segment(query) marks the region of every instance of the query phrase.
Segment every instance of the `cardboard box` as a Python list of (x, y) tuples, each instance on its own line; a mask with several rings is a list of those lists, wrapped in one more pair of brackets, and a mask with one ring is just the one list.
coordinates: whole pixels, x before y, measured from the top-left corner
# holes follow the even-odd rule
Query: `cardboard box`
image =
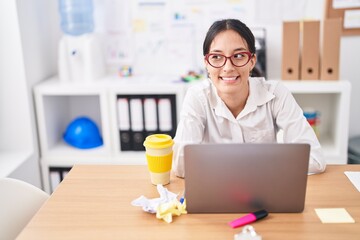
[(339, 68), (340, 48), (340, 44), (342, 28), (342, 22), (341, 18), (335, 18), (331, 19), (325, 19), (323, 23), (322, 46), (321, 56), (320, 80), (339, 80)]
[(320, 64), (320, 21), (302, 21), (301, 44), (301, 67), (300, 78), (303, 80), (318, 80), (320, 76), (319, 72)]
[(293, 21), (295, 22), (283, 22), (282, 58), (282, 80), (300, 80), (300, 22)]

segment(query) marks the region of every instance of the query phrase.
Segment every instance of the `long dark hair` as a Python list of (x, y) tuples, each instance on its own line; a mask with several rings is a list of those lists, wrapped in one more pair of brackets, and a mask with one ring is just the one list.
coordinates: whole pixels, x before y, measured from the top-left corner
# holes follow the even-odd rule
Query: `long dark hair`
[(253, 34), (249, 28), (242, 22), (240, 20), (234, 19), (223, 19), (225, 20), (220, 20), (213, 23), (209, 29), (206, 35), (203, 45), (203, 54), (204, 56), (209, 53), (211, 43), (216, 36), (218, 34), (223, 31), (228, 30), (233, 30), (237, 32), (246, 42), (251, 53), (255, 53), (256, 50), (255, 45), (255, 39)]

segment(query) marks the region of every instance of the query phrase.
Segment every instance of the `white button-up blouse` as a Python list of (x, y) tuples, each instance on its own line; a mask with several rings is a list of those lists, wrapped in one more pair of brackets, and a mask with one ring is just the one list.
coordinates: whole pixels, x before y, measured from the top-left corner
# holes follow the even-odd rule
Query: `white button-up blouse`
[(309, 167), (309, 173), (319, 173), (324, 171), (326, 166), (320, 144), (312, 128), (307, 121), (303, 114), (302, 110), (296, 102), (290, 91), (279, 81), (267, 81), (263, 78), (249, 78), (249, 94), (248, 99), (244, 108), (236, 118), (232, 114), (225, 104), (218, 95), (215, 87), (209, 79), (197, 83), (188, 89), (184, 99), (180, 119), (174, 140), (173, 170), (178, 177), (185, 177), (184, 167), (183, 150), (184, 145), (192, 143), (268, 143), (277, 142), (277, 134), (279, 130), (283, 130), (283, 142), (288, 143), (306, 143), (310, 144), (311, 148)]

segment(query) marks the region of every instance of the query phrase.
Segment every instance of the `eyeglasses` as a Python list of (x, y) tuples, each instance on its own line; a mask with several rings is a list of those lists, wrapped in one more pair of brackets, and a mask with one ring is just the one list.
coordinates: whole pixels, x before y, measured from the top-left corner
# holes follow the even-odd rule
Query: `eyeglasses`
[(234, 54), (233, 55), (228, 57), (222, 54), (213, 54), (213, 53), (205, 55), (205, 59), (211, 66), (215, 68), (219, 68), (223, 67), (226, 63), (229, 58), (231, 62), (234, 66), (238, 67), (242, 67), (246, 65), (250, 60), (253, 56), (253, 54), (249, 52), (239, 52)]

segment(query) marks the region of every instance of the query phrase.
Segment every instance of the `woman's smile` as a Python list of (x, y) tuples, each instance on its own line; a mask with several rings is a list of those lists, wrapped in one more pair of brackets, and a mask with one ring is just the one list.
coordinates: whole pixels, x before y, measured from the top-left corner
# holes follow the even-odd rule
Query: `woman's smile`
[(220, 79), (227, 83), (232, 83), (237, 81), (239, 77), (240, 76), (219, 76)]

